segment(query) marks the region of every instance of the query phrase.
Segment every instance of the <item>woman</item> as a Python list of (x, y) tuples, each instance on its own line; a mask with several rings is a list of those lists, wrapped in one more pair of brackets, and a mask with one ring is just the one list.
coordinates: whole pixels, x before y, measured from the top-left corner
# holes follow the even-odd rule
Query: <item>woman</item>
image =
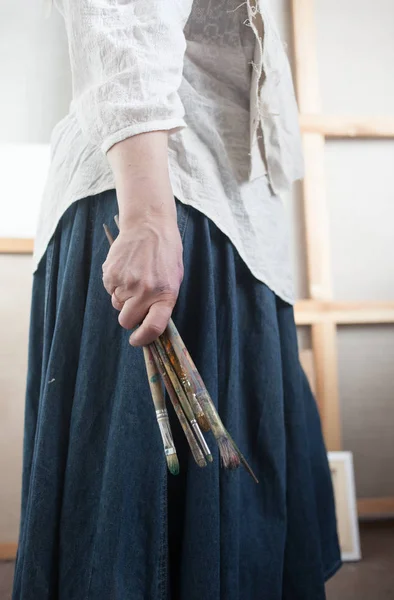
[[(288, 64), (265, 0), (241, 3), (237, 0), (149, 0), (60, 0), (67, 29), (73, 77), (73, 100), (69, 114), (54, 130), (52, 164), (37, 235), (26, 409), (21, 529), (13, 598), (20, 600), (198, 600), (319, 600), (325, 597), (324, 582), (340, 565), (330, 476), (316, 408), (298, 360), (286, 226), (281, 195), (302, 172), (296, 107)], [(244, 471), (223, 472), (216, 452), (214, 463), (204, 470), (194, 464), (176, 421), (171, 421), (182, 470), (178, 478), (168, 475), (146, 376), (141, 348), (163, 333), (171, 313), (226, 424), (261, 480), (257, 486)], [(110, 251), (101, 226), (106, 222), (116, 236), (113, 216), (119, 212), (120, 232)]]

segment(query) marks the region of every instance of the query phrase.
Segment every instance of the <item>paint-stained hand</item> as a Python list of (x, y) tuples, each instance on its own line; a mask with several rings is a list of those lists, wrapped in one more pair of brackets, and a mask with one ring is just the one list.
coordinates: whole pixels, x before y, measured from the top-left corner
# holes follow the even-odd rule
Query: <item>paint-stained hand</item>
[(145, 218), (142, 222), (136, 221), (132, 226), (122, 227), (120, 233), (111, 247), (106, 261), (103, 266), (103, 282), (106, 290), (112, 297), (112, 305), (120, 311), (119, 322), (123, 328), (130, 330), (141, 324), (130, 337), (130, 344), (140, 346), (149, 344), (162, 334), (166, 327), (177, 299), (183, 275), (182, 244), (174, 211), (174, 215)]

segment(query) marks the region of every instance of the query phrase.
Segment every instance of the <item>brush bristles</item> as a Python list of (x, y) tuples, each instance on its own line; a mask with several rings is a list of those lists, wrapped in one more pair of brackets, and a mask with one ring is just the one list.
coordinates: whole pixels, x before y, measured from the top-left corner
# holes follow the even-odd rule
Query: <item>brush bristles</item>
[(259, 482), (259, 481), (251, 468), (241, 453), (240, 458), (241, 462), (247, 471), (251, 476), (257, 485)]
[(257, 485), (259, 483), (259, 481), (254, 473), (252, 469), (239, 449), (229, 433), (227, 431), (227, 434), (233, 446), (233, 448), (237, 451), (240, 461), (251, 476), (254, 480)]
[(173, 453), (173, 454), (166, 456), (166, 458), (168, 469), (172, 475), (177, 475), (179, 474), (180, 468), (179, 461), (176, 453)]
[(198, 416), (197, 415), (196, 419), (200, 427), (203, 432), (207, 432), (211, 429), (210, 424), (205, 414), (202, 414)]
[(230, 440), (222, 435), (217, 441), (220, 453), (222, 464), (224, 468), (232, 470), (238, 468), (241, 462), (238, 454), (234, 448)]

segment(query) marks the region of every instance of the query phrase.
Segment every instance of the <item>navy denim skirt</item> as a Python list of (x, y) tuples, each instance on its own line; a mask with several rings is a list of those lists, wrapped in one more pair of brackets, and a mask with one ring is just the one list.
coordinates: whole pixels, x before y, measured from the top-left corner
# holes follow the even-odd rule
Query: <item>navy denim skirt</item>
[(299, 362), (293, 309), (251, 274), (228, 239), (206, 217), (190, 207), (178, 204), (178, 221), (184, 244), (185, 277), (173, 318), (227, 426), (261, 481), (258, 486), (242, 468), (234, 472), (222, 471), (212, 435), (207, 436), (215, 462), (202, 470), (194, 463), (176, 419), (170, 414), (181, 467), (179, 477), (168, 474), (145, 369), (142, 350), (130, 347), (103, 285), (101, 268), (109, 248), (101, 224), (112, 224), (118, 207), (114, 190), (74, 203), (63, 217), (34, 278), (26, 406), (21, 528), (13, 596), (15, 600), (324, 600), (324, 581), (340, 567), (332, 486), (316, 405)]

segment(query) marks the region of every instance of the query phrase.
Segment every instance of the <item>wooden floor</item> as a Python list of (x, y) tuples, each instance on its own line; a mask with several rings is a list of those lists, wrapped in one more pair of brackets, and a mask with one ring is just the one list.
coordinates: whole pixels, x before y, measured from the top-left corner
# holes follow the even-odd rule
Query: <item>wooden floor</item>
[[(367, 523), (361, 525), (361, 539), (363, 559), (360, 563), (346, 564), (336, 576), (327, 585), (327, 600), (394, 600), (394, 520), (393, 522)], [(11, 600), (12, 579), (14, 567), (13, 562), (0, 563), (0, 600)]]
[(394, 521), (382, 521), (373, 523), (363, 523), (360, 528), (361, 546), (363, 557), (362, 561), (358, 563), (346, 563), (334, 578), (327, 584), (327, 600), (394, 600)]

